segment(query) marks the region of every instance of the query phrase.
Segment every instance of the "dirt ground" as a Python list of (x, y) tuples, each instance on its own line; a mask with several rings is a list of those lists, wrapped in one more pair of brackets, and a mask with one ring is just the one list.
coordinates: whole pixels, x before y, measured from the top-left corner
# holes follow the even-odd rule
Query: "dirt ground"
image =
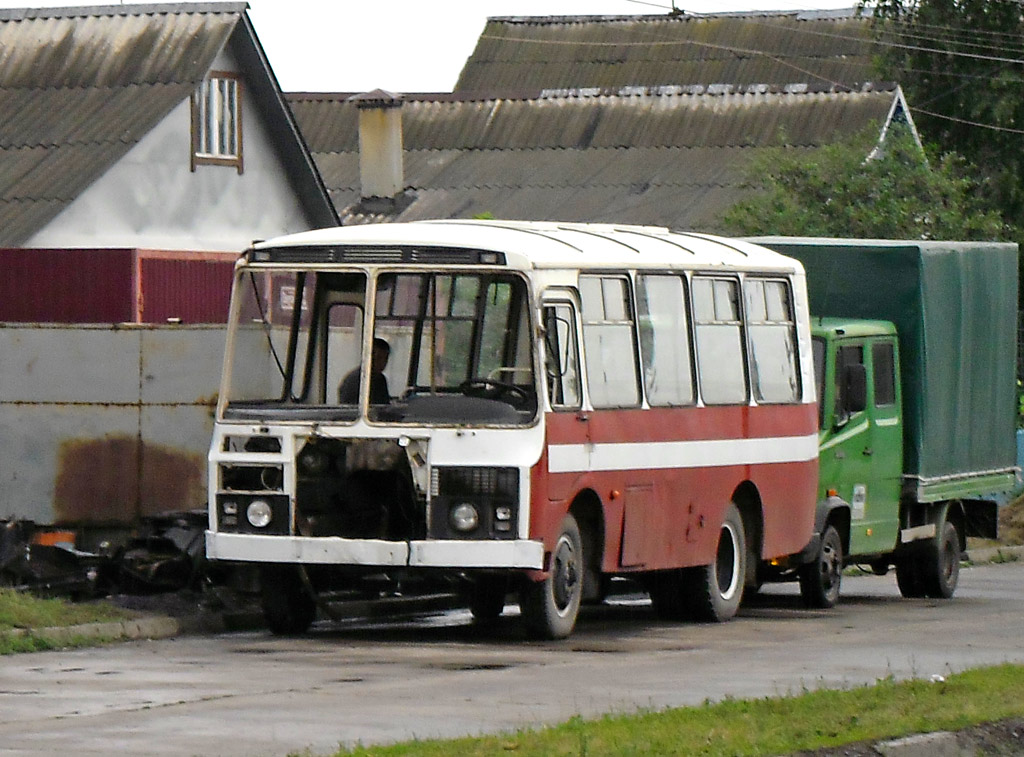
[[(1024, 718), (1014, 718), (993, 723), (989, 723), (958, 731), (956, 735), (958, 754), (968, 757), (1018, 757), (1024, 753)], [(852, 743), (841, 747), (810, 751), (800, 752), (790, 757), (882, 757), (886, 753), (876, 748), (878, 741)]]
[(1024, 495), (1020, 495), (1000, 510), (999, 527), (1000, 543), (1010, 545), (1024, 545)]

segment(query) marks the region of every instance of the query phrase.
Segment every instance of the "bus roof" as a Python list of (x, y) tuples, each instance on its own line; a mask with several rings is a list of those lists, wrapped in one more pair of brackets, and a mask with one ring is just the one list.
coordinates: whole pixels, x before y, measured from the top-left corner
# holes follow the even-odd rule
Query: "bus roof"
[[(634, 268), (657, 267), (702, 268), (720, 266), (731, 269), (803, 272), (800, 263), (773, 251), (746, 241), (690, 232), (677, 232), (663, 227), (605, 224), (480, 220), (437, 220), (336, 227), (298, 233), (253, 244), (253, 250), (306, 247), (317, 248), (353, 246), (379, 247), (384, 246), (428, 248), (465, 248), (504, 253), (507, 265), (522, 269), (600, 267)], [(292, 256), (294, 262), (302, 256)]]

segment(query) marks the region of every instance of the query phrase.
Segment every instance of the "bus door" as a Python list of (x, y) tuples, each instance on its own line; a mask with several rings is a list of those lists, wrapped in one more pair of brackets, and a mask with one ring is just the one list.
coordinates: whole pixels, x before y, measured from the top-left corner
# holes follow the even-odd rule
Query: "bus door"
[(572, 292), (565, 290), (545, 294), (542, 313), (545, 384), (550, 412), (546, 414), (547, 454), (548, 463), (547, 498), (552, 501), (561, 501), (573, 495), (577, 481), (589, 465), (589, 415), (582, 410), (582, 389), (579, 356), (578, 309)]

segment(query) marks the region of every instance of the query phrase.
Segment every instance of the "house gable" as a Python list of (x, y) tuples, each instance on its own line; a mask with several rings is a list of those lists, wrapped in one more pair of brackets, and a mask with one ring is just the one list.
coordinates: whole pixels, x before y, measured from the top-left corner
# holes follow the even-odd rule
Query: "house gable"
[(192, 164), (193, 107), (190, 94), (37, 233), (28, 238), (22, 246), (46, 248), (75, 247), (90, 239), (107, 246), (174, 250), (239, 251), (255, 240), (312, 228), (301, 203), (290, 187), (286, 170), (251, 96), (234, 56), (226, 48), (211, 64), (211, 71), (239, 74), (244, 167), (240, 171), (231, 165)]
[[(246, 3), (229, 2), (0, 11), (0, 193), (0, 245), (151, 246), (178, 249), (237, 249), (252, 238), (331, 224), (337, 219), (278, 89), (245, 12)], [(243, 73), (243, 113), (250, 143), (244, 172), (201, 164), (190, 173), (191, 96), (201, 81), (220, 64)], [(211, 178), (208, 169), (234, 175)], [(268, 208), (263, 203), (284, 203), (282, 208)]]

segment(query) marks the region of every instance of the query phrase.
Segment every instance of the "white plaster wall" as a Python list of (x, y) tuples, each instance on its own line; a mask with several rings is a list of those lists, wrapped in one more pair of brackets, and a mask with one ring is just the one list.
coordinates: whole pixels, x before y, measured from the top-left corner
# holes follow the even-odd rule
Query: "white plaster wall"
[[(283, 167), (243, 83), (242, 101), (244, 174), (238, 175), (236, 167), (200, 165), (191, 173), (190, 102), (185, 100), (90, 187), (23, 246), (30, 247), (119, 247), (206, 251), (240, 251), (256, 240), (311, 228), (287, 180)], [(221, 52), (212, 70), (238, 71), (238, 66), (227, 52)]]

